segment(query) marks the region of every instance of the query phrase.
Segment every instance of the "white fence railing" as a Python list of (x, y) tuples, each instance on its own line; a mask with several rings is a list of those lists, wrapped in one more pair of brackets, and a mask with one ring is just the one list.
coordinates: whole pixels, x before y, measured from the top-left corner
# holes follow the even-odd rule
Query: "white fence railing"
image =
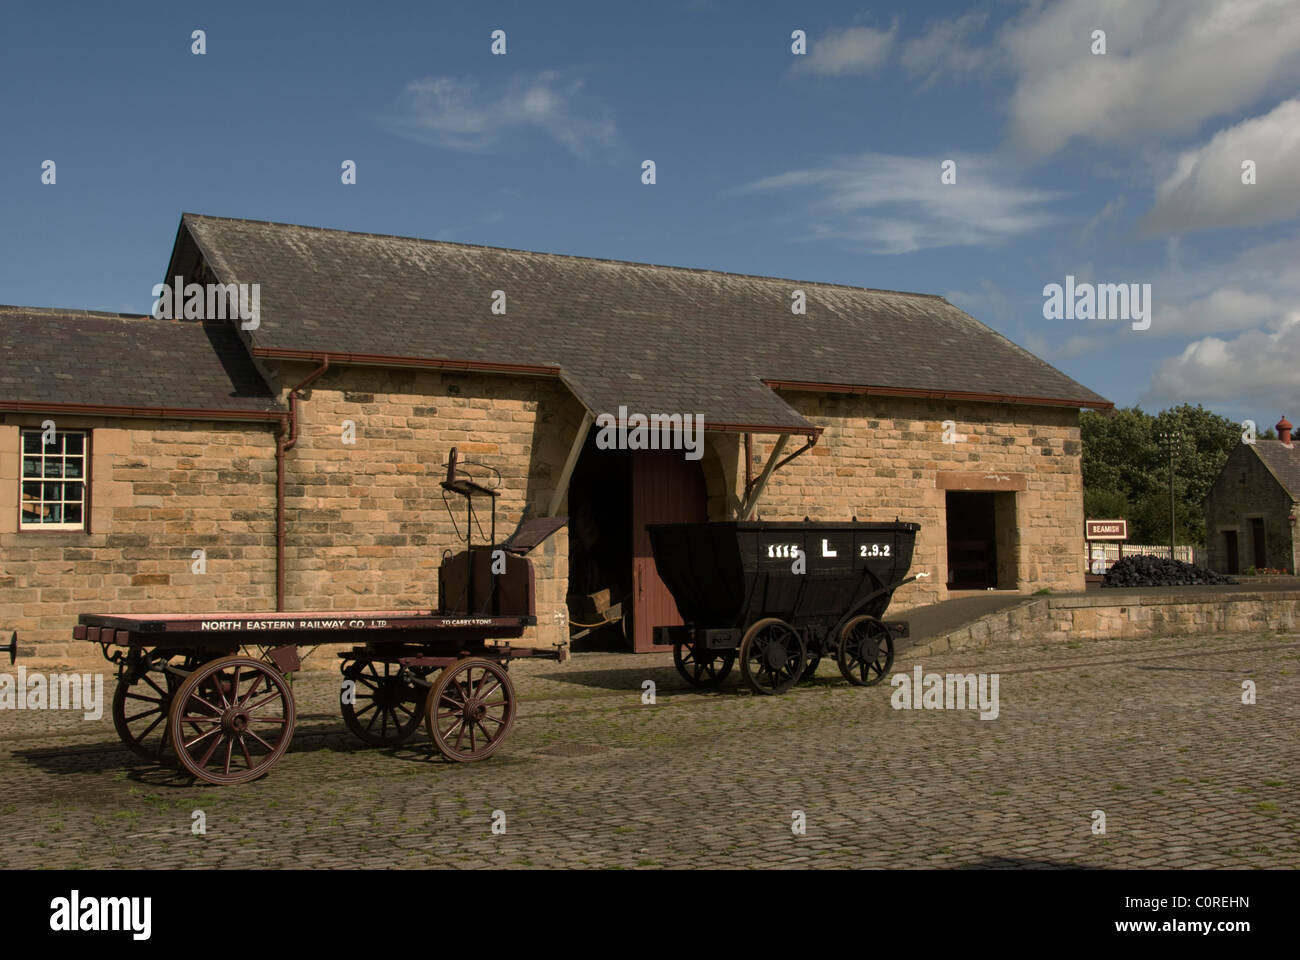
[[(1120, 557), (1122, 551), (1124, 557), (1142, 554), (1166, 558), (1170, 556), (1170, 545), (1142, 545), (1127, 543), (1093, 541), (1089, 544), (1090, 554), (1085, 554), (1088, 564), (1088, 572), (1095, 574), (1104, 574)], [(1204, 566), (1204, 549), (1188, 545), (1175, 546), (1174, 558), (1181, 561)]]

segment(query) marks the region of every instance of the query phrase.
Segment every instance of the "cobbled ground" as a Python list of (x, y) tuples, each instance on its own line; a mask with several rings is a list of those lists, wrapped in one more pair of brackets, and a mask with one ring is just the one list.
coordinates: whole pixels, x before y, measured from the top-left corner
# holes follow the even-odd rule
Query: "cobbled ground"
[[(300, 673), (295, 682), (300, 722), (291, 749), (266, 778), (236, 787), (213, 787), (136, 758), (117, 742), (108, 713), (96, 722), (66, 711), (0, 712), (0, 868), (768, 868), (1112, 867), (1117, 868), (1300, 868), (1300, 634), (1246, 636), (1100, 642), (926, 656), (924, 671), (998, 673), (1000, 716), (982, 721), (975, 711), (894, 710), (889, 685), (850, 687), (826, 661), (815, 680), (777, 697), (752, 696), (741, 688), (737, 670), (717, 692), (697, 693), (678, 678), (669, 655), (582, 654), (566, 663), (519, 662), (511, 669), (521, 700), (513, 733), (496, 755), (483, 763), (455, 764), (438, 759), (423, 729), (400, 748), (371, 748), (356, 742), (337, 716), (338, 679), (326, 673)], [(656, 681), (656, 703), (642, 704), (644, 680)], [(1255, 681), (1257, 703), (1242, 703), (1244, 680)], [(192, 833), (194, 810), (205, 814), (206, 834)], [(505, 812), (505, 834), (492, 832), (493, 811)], [(902, 655), (891, 673), (911, 672), (915, 662)], [(1094, 832), (1094, 810), (1105, 813), (1105, 835)], [(806, 817), (806, 833), (792, 831), (796, 810)]]

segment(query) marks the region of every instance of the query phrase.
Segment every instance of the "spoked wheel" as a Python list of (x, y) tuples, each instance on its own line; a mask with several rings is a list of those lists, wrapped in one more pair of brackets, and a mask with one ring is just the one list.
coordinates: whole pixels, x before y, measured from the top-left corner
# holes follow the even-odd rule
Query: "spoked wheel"
[(804, 671), (805, 659), (805, 644), (800, 634), (788, 624), (776, 618), (767, 618), (756, 622), (747, 630), (740, 645), (739, 656), (744, 682), (757, 694), (778, 694), (786, 691), (799, 680)]
[(466, 762), (483, 759), (491, 755), (504, 741), (512, 725), (516, 710), (516, 701), (513, 685), (505, 669), (495, 662), (480, 658), (465, 658), (444, 668), (425, 701), (425, 718), (433, 741), (444, 756), (453, 761)]
[(237, 655), (218, 659), (197, 667), (177, 689), (170, 711), (170, 736), (182, 767), (200, 780), (222, 785), (249, 782), (266, 773), (288, 749), (293, 733), (296, 715), (294, 699), (286, 679), (270, 664), (247, 656)]
[(865, 686), (876, 685), (893, 664), (894, 650), (892, 635), (882, 622), (871, 616), (863, 615), (851, 619), (841, 631), (836, 658), (841, 674), (852, 684)]
[(418, 727), (423, 718), (424, 699), (429, 688), (417, 684), (413, 678), (420, 672), (386, 661), (360, 660), (345, 664), (342, 677), (353, 682), (351, 702), (341, 690), (340, 706), (343, 719), (348, 728), (362, 741), (373, 746), (392, 746), (405, 741)]
[(707, 648), (703, 642), (678, 641), (674, 643), (673, 650), (674, 663), (679, 674), (694, 687), (716, 687), (726, 678), (735, 663), (736, 655), (735, 649), (716, 650)]
[(141, 758), (156, 763), (171, 762), (173, 758), (170, 744), (168, 716), (175, 690), (180, 681), (172, 674), (165, 672), (166, 665), (176, 655), (168, 652), (155, 651), (148, 654), (150, 664), (134, 684), (119, 678), (114, 695), (111, 710), (115, 729), (124, 745)]
[(800, 678), (800, 683), (805, 683), (813, 681), (823, 655), (818, 652), (809, 655), (806, 665)]

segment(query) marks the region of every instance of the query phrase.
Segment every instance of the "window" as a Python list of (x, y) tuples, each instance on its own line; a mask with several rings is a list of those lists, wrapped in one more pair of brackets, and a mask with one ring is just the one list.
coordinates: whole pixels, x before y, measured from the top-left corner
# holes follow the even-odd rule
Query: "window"
[(22, 430), (21, 529), (81, 530), (85, 528), (87, 501), (86, 481), (89, 437), (85, 431), (55, 431), (52, 436), (46, 430)]

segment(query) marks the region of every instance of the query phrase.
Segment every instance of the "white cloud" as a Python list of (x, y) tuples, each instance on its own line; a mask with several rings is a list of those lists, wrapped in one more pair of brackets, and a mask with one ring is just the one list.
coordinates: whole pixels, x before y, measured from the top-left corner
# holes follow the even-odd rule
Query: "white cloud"
[(1231, 339), (1210, 336), (1190, 343), (1178, 356), (1165, 359), (1156, 370), (1143, 401), (1144, 405), (1163, 406), (1185, 402), (1208, 403), (1227, 400), (1242, 408), (1300, 410), (1300, 369), (1296, 366), (1300, 351), (1300, 312), (1294, 312), (1268, 329), (1251, 330)]
[[(1172, 302), (1162, 292), (1170, 287), (1154, 282), (1152, 292), (1150, 329), (1134, 335), (1149, 339), (1204, 337), (1208, 335), (1225, 335), (1279, 324), (1296, 301), (1278, 299), (1265, 294), (1249, 292), (1233, 286), (1217, 289), (1205, 296), (1182, 302)], [(1130, 321), (1126, 319), (1094, 320), (1088, 322), (1084, 333), (1068, 337), (1060, 346), (1048, 350), (1051, 359), (1060, 360), (1079, 357), (1116, 344), (1116, 337), (1128, 336)], [(1097, 333), (1105, 328), (1113, 331), (1105, 334)], [(1300, 370), (1294, 375), (1300, 381)]]
[(607, 108), (581, 95), (581, 80), (565, 80), (554, 70), (526, 78), (515, 78), (496, 94), (484, 94), (474, 81), (447, 77), (431, 77), (410, 82), (400, 99), (399, 114), (388, 121), (390, 128), (401, 135), (448, 149), (474, 152), (489, 149), (509, 131), (532, 128), (545, 133), (578, 155), (586, 155), (592, 147), (612, 144), (616, 128)]
[[(999, 40), (1017, 82), (1009, 104), (1009, 131), (1012, 141), (1036, 155), (1051, 155), (1075, 139), (1130, 147), (1135, 140), (1193, 132), (1205, 119), (1245, 108), (1284, 83), (1300, 77), (1300, 20), (1294, 0), (1064, 0), (1035, 6), (1003, 30)], [(1107, 54), (1091, 54), (1091, 34), (1094, 29), (1106, 30)]]
[(1125, 197), (1121, 195), (1107, 202), (1100, 211), (1087, 221), (1078, 236), (1078, 243), (1081, 245), (1089, 241), (1096, 230), (1103, 224), (1118, 217), (1126, 207), (1127, 202)]
[(1226, 287), (1214, 291), (1209, 295), (1183, 305), (1171, 304), (1162, 307), (1159, 326), (1154, 321), (1150, 332), (1168, 336), (1202, 336), (1208, 334), (1223, 334), (1258, 327), (1261, 323), (1279, 320), (1290, 305), (1266, 295), (1245, 291), (1237, 287)]
[[(976, 156), (916, 157), (872, 153), (839, 160), (820, 168), (791, 171), (747, 185), (737, 192), (780, 193), (809, 190), (818, 195), (807, 210), (807, 235), (816, 239), (849, 239), (873, 253), (904, 253), (935, 247), (993, 245), (1051, 224), (1056, 218), (1044, 208), (1058, 194), (1017, 184), (1014, 173), (999, 161)], [(940, 183), (941, 161), (952, 158), (956, 163), (958, 186)]]
[[(1175, 171), (1157, 187), (1154, 205), (1144, 217), (1141, 225), (1147, 233), (1181, 232), (1222, 227), (1265, 224), (1286, 220), (1300, 214), (1300, 190), (1295, 177), (1300, 168), (1300, 99), (1287, 100), (1268, 113), (1220, 131), (1205, 145), (1180, 155)], [(1248, 185), (1242, 183), (1242, 161), (1253, 160), (1256, 165), (1256, 184)]]
[(797, 58), (792, 70), (798, 73), (812, 73), (836, 76), (867, 73), (886, 62), (893, 46), (897, 29), (896, 24), (886, 31), (865, 27), (851, 27), (832, 32), (813, 43), (811, 51), (807, 55)]
[(904, 42), (901, 54), (901, 63), (912, 75), (925, 75), (924, 85), (928, 86), (946, 74), (955, 75), (974, 72), (988, 66), (992, 53), (991, 48), (974, 46), (970, 42), (971, 36), (983, 28), (988, 15), (974, 10), (955, 19), (929, 22), (920, 35)]

